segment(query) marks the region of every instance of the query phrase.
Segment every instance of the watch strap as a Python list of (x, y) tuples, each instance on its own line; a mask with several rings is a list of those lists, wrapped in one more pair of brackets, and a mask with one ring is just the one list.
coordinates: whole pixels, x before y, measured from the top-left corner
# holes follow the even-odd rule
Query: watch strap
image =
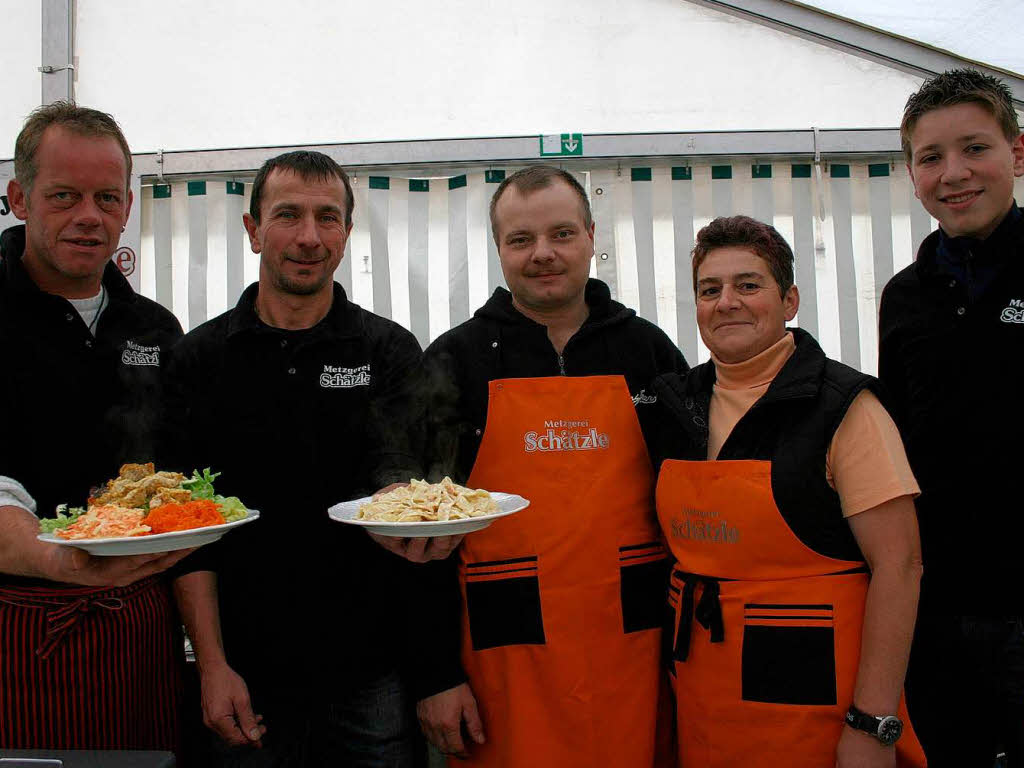
[(845, 716), (845, 722), (853, 728), (866, 732), (872, 735), (876, 735), (881, 718), (876, 717), (868, 714), (851, 704)]
[(888, 746), (893, 744), (902, 736), (903, 724), (899, 717), (894, 715), (882, 716), (875, 716), (867, 714), (851, 703), (844, 719), (847, 724), (876, 738), (883, 744)]

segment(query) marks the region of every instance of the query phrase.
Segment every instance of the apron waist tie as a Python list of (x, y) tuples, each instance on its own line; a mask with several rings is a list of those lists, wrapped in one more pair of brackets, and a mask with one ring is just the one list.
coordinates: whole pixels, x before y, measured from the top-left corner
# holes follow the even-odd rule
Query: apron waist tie
[[(96, 594), (61, 594), (57, 592), (48, 595), (26, 590), (0, 589), (0, 602), (16, 607), (42, 610), (46, 611), (46, 627), (44, 640), (36, 650), (36, 655), (43, 659), (49, 658), (69, 632), (89, 613), (96, 610), (119, 611), (123, 609), (126, 598), (133, 597), (145, 589), (153, 587), (154, 579), (150, 577), (126, 589), (101, 590)], [(110, 591), (119, 592), (122, 596), (111, 595)]]
[[(688, 657), (693, 617), (705, 628), (710, 631), (710, 642), (715, 643), (724, 642), (724, 624), (719, 596), (720, 592), (719, 581), (730, 579), (721, 579), (676, 571), (676, 575), (684, 581), (680, 601), (680, 609), (675, 644), (670, 657), (680, 662), (685, 662)], [(837, 576), (869, 572), (866, 566), (858, 566), (832, 574), (822, 574)], [(704, 587), (701, 598), (695, 607), (695, 592), (698, 583)], [(665, 634), (670, 638), (671, 634), (668, 630)]]
[[(705, 628), (710, 631), (710, 640), (714, 643), (724, 642), (724, 626), (719, 595), (719, 583), (717, 579), (693, 574), (679, 574), (683, 579), (684, 584), (680, 601), (680, 609), (673, 657), (676, 661), (683, 662), (687, 661), (690, 645), (693, 617)], [(698, 582), (704, 587), (700, 601), (695, 605), (695, 593)]]

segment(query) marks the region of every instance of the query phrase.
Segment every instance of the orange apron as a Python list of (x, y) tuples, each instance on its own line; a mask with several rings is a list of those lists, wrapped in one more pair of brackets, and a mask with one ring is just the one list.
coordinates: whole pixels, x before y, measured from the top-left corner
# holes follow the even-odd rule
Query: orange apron
[(652, 509), (653, 472), (625, 380), (620, 375), (495, 380), (490, 382), (487, 427), (468, 485), (520, 494), (532, 502), (528, 508), (466, 537), (459, 550), (463, 613), (462, 660), (482, 716), (488, 743), (471, 747), (471, 759), (450, 764), (504, 768), (568, 768), (575, 766), (648, 767), (654, 765), (659, 689), (665, 678), (659, 655), (668, 559)]
[[(830, 558), (810, 550), (789, 528), (773, 500), (770, 461), (691, 461), (669, 460), (662, 464), (656, 495), (659, 521), (677, 562), (670, 581), (669, 605), (674, 608), (676, 629), (673, 646), (680, 765), (690, 768), (731, 768), (756, 764), (814, 768), (834, 767), (845, 712), (852, 702), (858, 665), (868, 578), (865, 563)], [(904, 732), (896, 747), (899, 766), (925, 766), (925, 757), (907, 716), (905, 700), (901, 697), (898, 715), (904, 722)]]

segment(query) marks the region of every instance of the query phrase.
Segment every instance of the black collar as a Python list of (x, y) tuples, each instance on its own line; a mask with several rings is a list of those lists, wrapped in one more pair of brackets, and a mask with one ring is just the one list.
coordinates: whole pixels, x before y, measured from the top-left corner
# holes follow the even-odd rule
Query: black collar
[(965, 259), (968, 251), (980, 254), (987, 254), (991, 251), (997, 251), (1002, 244), (1011, 238), (1013, 233), (1024, 216), (1014, 200), (1010, 209), (993, 232), (984, 240), (966, 236), (951, 237), (939, 227), (937, 248), (941, 251), (945, 250), (954, 258)]
[[(588, 309), (588, 315), (581, 329), (589, 331), (591, 327), (600, 326), (607, 322), (626, 319), (635, 315), (634, 311), (627, 308), (611, 298), (610, 289), (603, 281), (589, 277), (585, 287), (584, 299)], [(476, 310), (474, 316), (493, 319), (501, 322), (524, 325), (542, 326), (515, 309), (512, 295), (506, 288), (498, 287), (482, 307)]]
[[(315, 330), (317, 334), (326, 333), (335, 338), (348, 338), (358, 336), (362, 333), (362, 326), (356, 306), (349, 301), (343, 287), (335, 282), (333, 286), (333, 297), (329, 312), (318, 324), (309, 330)], [(255, 308), (255, 302), (259, 289), (259, 283), (253, 283), (245, 289), (229, 316), (227, 334), (229, 338), (240, 333), (279, 333), (283, 330), (268, 325), (259, 318)]]
[(1016, 253), (1024, 246), (1024, 214), (1014, 201), (1010, 210), (990, 236), (983, 241), (967, 237), (950, 237), (940, 228), (929, 234), (919, 248), (915, 264), (915, 268), (920, 279), (930, 279), (942, 272), (940, 249), (949, 262), (963, 261), (965, 251), (970, 250), (976, 260), (994, 265), (1016, 257)]

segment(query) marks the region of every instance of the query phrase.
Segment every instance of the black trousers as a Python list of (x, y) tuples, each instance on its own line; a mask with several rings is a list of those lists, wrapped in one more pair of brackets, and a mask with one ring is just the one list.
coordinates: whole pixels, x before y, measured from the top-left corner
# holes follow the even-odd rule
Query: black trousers
[(997, 753), (1006, 752), (1006, 768), (1024, 768), (1024, 622), (1020, 616), (998, 618), (951, 614), (923, 608), (918, 618), (907, 677), (907, 699), (910, 718), (924, 748), (930, 768), (994, 768)]
[(227, 747), (213, 733), (207, 734), (212, 748), (198, 764), (205, 768), (317, 768), (331, 766), (342, 768), (419, 768), (425, 760), (426, 749), (416, 723), (412, 703), (398, 674), (391, 673), (356, 690), (341, 692), (330, 702), (288, 715), (278, 709), (263, 722), (267, 727), (262, 749)]

